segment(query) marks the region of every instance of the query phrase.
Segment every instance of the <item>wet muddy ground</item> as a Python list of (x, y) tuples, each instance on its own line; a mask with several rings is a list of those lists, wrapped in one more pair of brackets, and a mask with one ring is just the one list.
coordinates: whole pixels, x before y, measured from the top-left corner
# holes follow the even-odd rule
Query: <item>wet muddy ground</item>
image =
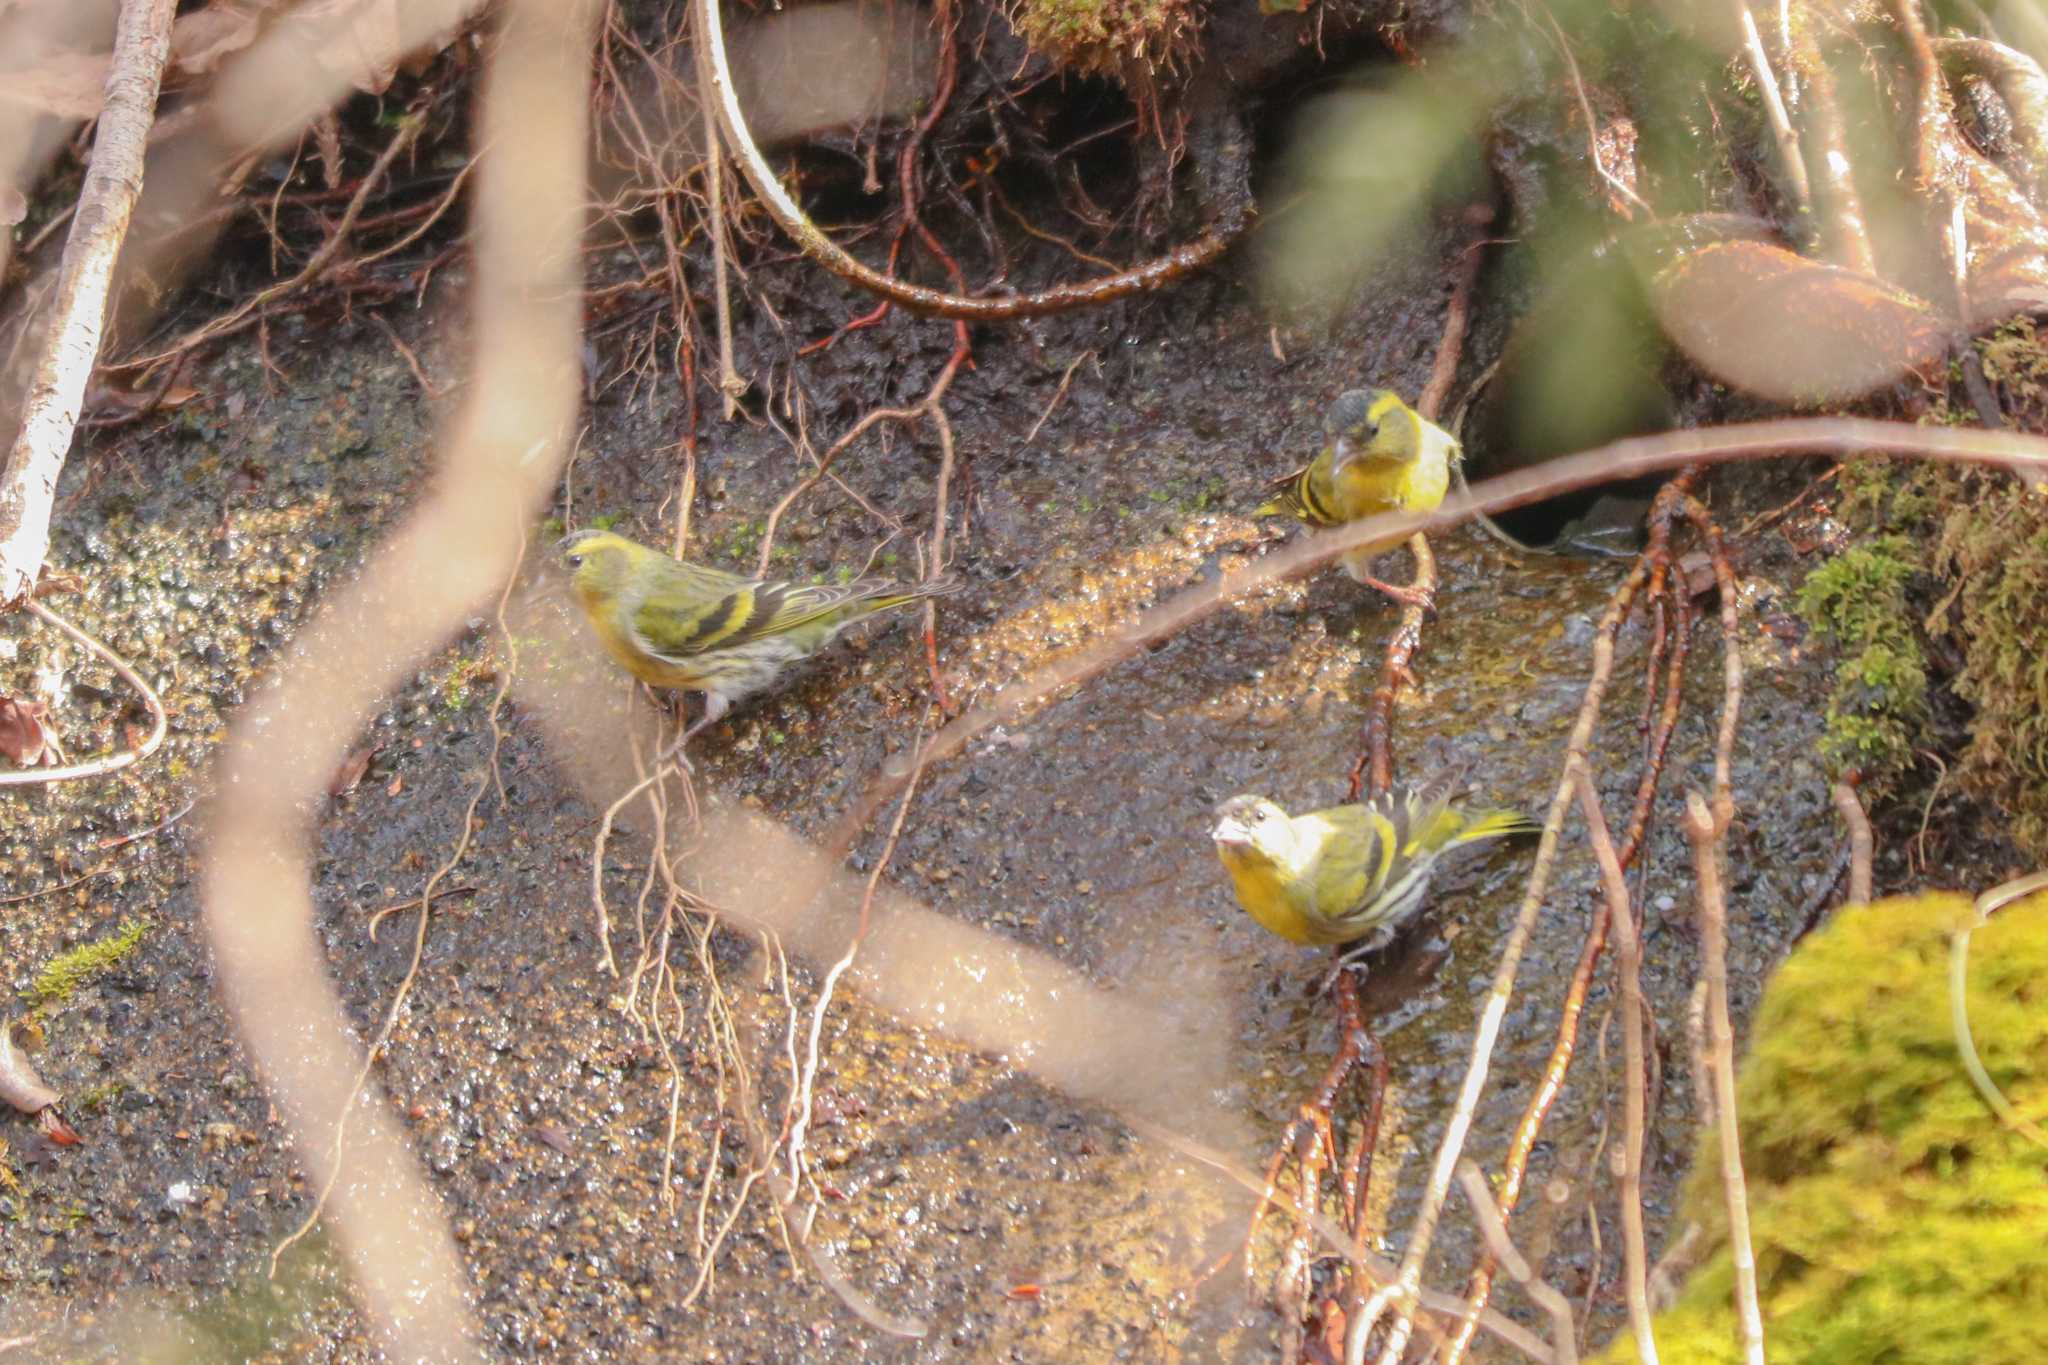
[[(1234, 1271), (1200, 1273), (1242, 1236), (1246, 1197), (1022, 1068), (844, 996), (826, 1024), (816, 1135), (824, 1198), (812, 1237), (882, 1310), (929, 1324), (922, 1341), (888, 1336), (849, 1312), (789, 1248), (759, 1203), (739, 1217), (700, 1293), (701, 1249), (737, 1193), (745, 1134), (718, 1116), (718, 1057), (701, 1030), (683, 1041), (674, 1169), (665, 1168), (670, 1078), (600, 973), (587, 885), (596, 807), (517, 708), (508, 708), (495, 795), (432, 923), (420, 980), (379, 1075), (456, 1230), (488, 1350), (596, 1360), (643, 1353), (704, 1360), (1262, 1358), (1277, 1330)], [(132, 957), (44, 1015), (36, 1066), (63, 1092), (86, 1145), (55, 1151), (10, 1119), (0, 1214), (0, 1332), (31, 1357), (167, 1356), (368, 1359), (375, 1352), (334, 1255), (316, 1234), (266, 1280), (270, 1249), (305, 1216), (311, 1187), (215, 994), (196, 901), (196, 820), (108, 848), (189, 808), (253, 678), (288, 661), (295, 626), (424, 486), (433, 417), (410, 370), (375, 326), (311, 324), (272, 333), (273, 374), (245, 347), (222, 354), (174, 421), (95, 438), (66, 472), (54, 557), (86, 585), (57, 603), (162, 682), (172, 739), (150, 763), (116, 778), (4, 796), (2, 980), (20, 993), (51, 958), (140, 917), (149, 929)], [(943, 914), (1038, 947), (1108, 990), (1130, 982), (1227, 1059), (1217, 1105), (1245, 1119), (1233, 1157), (1255, 1167), (1334, 1044), (1319, 955), (1267, 937), (1233, 907), (1205, 835), (1215, 801), (1253, 790), (1300, 809), (1341, 799), (1392, 610), (1335, 574), (1256, 595), (927, 773), (889, 879)], [(938, 613), (940, 660), (956, 696), (970, 699), (1176, 589), (1260, 553), (1255, 489), (1312, 450), (1321, 403), (1360, 381), (1417, 390), (1434, 349), (1445, 286), (1427, 273), (1380, 280), (1332, 334), (1276, 336), (1232, 267), (1162, 297), (983, 335), (949, 401), (966, 474), (952, 541), (967, 587)], [(1465, 532), (1440, 547), (1445, 588), (1396, 731), (1403, 774), (1465, 764), (1489, 798), (1540, 811), (1553, 785), (1617, 562), (1518, 557)], [(368, 941), (368, 915), (411, 896), (447, 852), (493, 749), (488, 704), (508, 659), (480, 624), (420, 669), (372, 727), (368, 768), (317, 824), (319, 932), (357, 1029), (372, 1032), (408, 959), (410, 916)], [(928, 682), (912, 617), (870, 625), (783, 691), (738, 710), (700, 751), (700, 789), (815, 835), (916, 728)], [(1386, 1247), (1397, 1253), (1531, 855), (1497, 847), (1439, 878), (1427, 920), (1375, 962), (1367, 1005), (1392, 1061)], [(1812, 753), (1823, 679), (1749, 613), (1732, 859), (1734, 999), (1746, 1011), (1840, 841)], [(1647, 873), (1648, 955), (1662, 1073), (1649, 1161), (1653, 1251), (1691, 1147), (1683, 1004), (1694, 970), (1688, 862), (1671, 793), (1708, 784), (1721, 677), (1715, 625), (1703, 620)], [(1546, 1133), (1519, 1236), (1605, 1333), (1619, 1312), (1605, 1139), (1618, 1111), (1618, 1034), (1603, 984), (1589, 1009), (1581, 1058)], [(568, 482), (575, 523), (606, 513), (653, 541), (672, 523), (679, 402), (667, 382), (606, 388)], [(1495, 1162), (1539, 1068), (1593, 899), (1590, 863), (1574, 834), (1527, 963), (1470, 1150)], [(804, 470), (772, 427), (710, 423), (692, 547), (730, 568), (751, 565), (767, 510)], [(900, 318), (845, 340), (803, 372), (830, 433), (870, 405), (921, 394), (950, 343), (947, 327)], [(107, 670), (10, 623), (9, 691), (54, 657), (62, 735), (81, 754), (110, 747), (133, 712)], [(795, 576), (861, 562), (889, 531), (829, 483), (786, 520), (774, 565)], [(722, 929), (708, 951), (777, 1104), (785, 998), (752, 938)], [(937, 447), (901, 434), (851, 450), (836, 472), (880, 513), (926, 527)], [(1627, 627), (1596, 756), (1612, 811), (1635, 781), (1645, 631)], [(861, 307), (790, 266), (764, 280), (793, 329), (816, 336)], [(1755, 610), (1782, 603), (1801, 561), (1769, 532), (1742, 548)], [(458, 354), (430, 313), (404, 322), (433, 374), (452, 377)], [(632, 833), (614, 844), (613, 903), (630, 906), (648, 854)], [(1454, 1210), (1428, 1279), (1455, 1287), (1472, 1250)], [(684, 1007), (699, 1019), (709, 987), (701, 960), (677, 944)], [(807, 1007), (818, 963), (796, 962), (793, 992)], [(1173, 1048), (1170, 1037), (1101, 1039), (1108, 1049)], [(559, 583), (543, 575), (531, 599), (559, 612)], [(911, 571), (903, 537), (881, 551)]]

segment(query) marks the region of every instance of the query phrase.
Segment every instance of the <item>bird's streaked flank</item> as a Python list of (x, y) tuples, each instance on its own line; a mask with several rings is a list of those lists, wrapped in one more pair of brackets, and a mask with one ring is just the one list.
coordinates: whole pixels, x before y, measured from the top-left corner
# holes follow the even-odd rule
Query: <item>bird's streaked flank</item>
[(822, 650), (847, 626), (882, 611), (953, 590), (958, 584), (950, 576), (915, 585), (870, 578), (841, 585), (816, 585), (752, 579), (676, 559), (609, 530), (583, 530), (563, 538), (558, 545), (576, 597), (609, 653), (634, 676), (653, 686), (699, 691), (705, 698), (704, 715), (686, 731), (678, 745), (725, 714), (733, 704), (776, 683), (792, 666)]
[(1518, 812), (1502, 809), (1467, 811), (1452, 802), (1449, 780), (1439, 779), (1415, 787), (1399, 788), (1369, 802), (1340, 806), (1291, 817), (1270, 799), (1249, 795), (1235, 797), (1219, 806), (1212, 837), (1242, 907), (1266, 929), (1293, 942), (1310, 945), (1342, 945), (1395, 927), (1418, 909), (1438, 861), (1453, 849), (1490, 839), (1540, 831), (1540, 825)]

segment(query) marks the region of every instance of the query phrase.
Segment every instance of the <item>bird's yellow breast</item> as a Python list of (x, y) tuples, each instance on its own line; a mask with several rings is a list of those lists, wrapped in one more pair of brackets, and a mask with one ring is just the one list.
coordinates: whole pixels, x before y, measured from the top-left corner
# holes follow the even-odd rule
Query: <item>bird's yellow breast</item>
[(1230, 874), (1239, 903), (1259, 924), (1274, 934), (1299, 944), (1313, 944), (1319, 942), (1311, 922), (1289, 894), (1281, 869), (1255, 849), (1218, 845), (1219, 857)]
[(573, 586), (587, 617), (607, 652), (637, 678), (651, 686), (697, 690), (702, 684), (701, 671), (649, 654), (634, 638), (629, 625), (632, 610), (620, 595), (589, 587), (578, 580)]

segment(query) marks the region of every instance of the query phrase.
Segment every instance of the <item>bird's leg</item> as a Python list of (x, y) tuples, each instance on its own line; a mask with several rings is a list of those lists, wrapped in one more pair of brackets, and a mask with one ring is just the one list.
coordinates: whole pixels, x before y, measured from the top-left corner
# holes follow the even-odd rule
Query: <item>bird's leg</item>
[(1362, 983), (1370, 972), (1361, 959), (1380, 946), (1375, 937), (1366, 940), (1338, 957), (1320, 980), (1318, 986), (1318, 993), (1328, 993), (1335, 985), (1340, 977), (1347, 972), (1355, 973)]
[(679, 762), (685, 771), (694, 773), (694, 768), (683, 751), (688, 742), (700, 732), (723, 717), (730, 705), (729, 700), (717, 693), (706, 693), (704, 711), (698, 720), (687, 727), (670, 747), (661, 756), (656, 765), (673, 759)]
[(671, 689), (658, 688), (651, 684), (642, 682), (641, 687), (650, 702), (662, 715), (679, 722), (682, 718), (683, 704), (682, 693)]

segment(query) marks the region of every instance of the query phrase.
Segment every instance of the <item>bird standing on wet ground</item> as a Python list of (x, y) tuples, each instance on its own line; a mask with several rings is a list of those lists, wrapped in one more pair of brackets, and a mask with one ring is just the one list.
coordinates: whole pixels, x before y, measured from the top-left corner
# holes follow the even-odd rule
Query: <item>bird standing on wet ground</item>
[(1466, 810), (1452, 800), (1453, 781), (1447, 774), (1415, 786), (1398, 788), (1372, 800), (1290, 816), (1270, 799), (1249, 795), (1234, 797), (1219, 806), (1212, 837), (1241, 906), (1264, 928), (1297, 944), (1334, 946), (1373, 936), (1357, 953), (1375, 948), (1420, 907), (1426, 887), (1444, 856), (1461, 847), (1496, 838), (1539, 832), (1541, 826), (1519, 812), (1505, 809)]
[[(1438, 508), (1447, 493), (1451, 464), (1463, 457), (1458, 439), (1414, 410), (1391, 390), (1347, 390), (1332, 401), (1324, 417), (1325, 447), (1311, 463), (1277, 481), (1279, 491), (1256, 510), (1255, 516), (1290, 514), (1313, 528), (1330, 528), (1392, 510), (1423, 512)], [(1407, 540), (1403, 534), (1347, 551), (1341, 561), (1351, 578), (1412, 606), (1425, 600), (1416, 590), (1387, 583), (1370, 573), (1373, 558)]]
[(749, 578), (682, 561), (609, 530), (583, 530), (564, 537), (558, 544), (575, 596), (609, 654), (637, 678), (652, 686), (700, 692), (705, 698), (704, 714), (676, 742), (677, 749), (742, 699), (773, 685), (793, 666), (823, 650), (846, 627), (878, 612), (955, 590), (959, 583), (949, 575), (913, 585), (866, 577), (843, 585), (814, 585)]

